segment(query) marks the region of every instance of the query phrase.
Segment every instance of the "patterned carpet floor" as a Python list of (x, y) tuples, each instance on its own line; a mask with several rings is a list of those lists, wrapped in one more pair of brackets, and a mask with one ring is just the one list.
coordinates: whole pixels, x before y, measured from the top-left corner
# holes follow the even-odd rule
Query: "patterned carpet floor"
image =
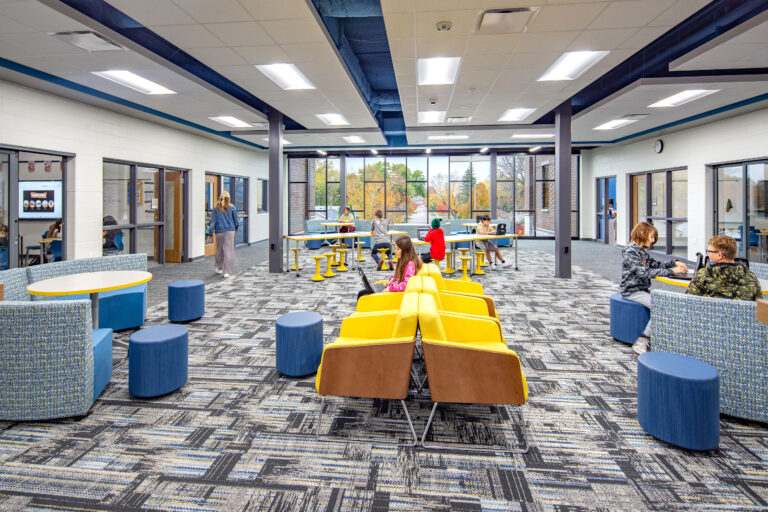
[[(459, 510), (520, 511), (631, 510), (766, 510), (768, 503), (768, 427), (722, 417), (720, 450), (703, 454), (675, 448), (646, 434), (636, 421), (636, 357), (629, 346), (610, 339), (608, 299), (618, 286), (591, 272), (576, 267), (570, 280), (554, 279), (554, 256), (534, 251), (520, 251), (520, 272), (508, 268), (476, 278), (495, 299), (508, 344), (520, 355), (530, 391), (525, 413), (531, 449), (525, 456), (461, 451), (435, 451), (391, 445), (386, 441), (407, 440), (409, 434), (399, 402), (329, 397), (320, 431), (334, 441), (316, 440), (314, 436), (320, 400), (314, 389), (314, 377), (286, 378), (275, 372), (275, 319), (289, 311), (314, 310), (323, 316), (325, 343), (333, 341), (344, 318), (353, 311), (360, 280), (353, 271), (319, 283), (310, 282), (312, 263), (307, 256), (301, 276), (268, 274), (266, 266), (255, 266), (231, 278), (207, 285), (206, 315), (189, 325), (189, 382), (178, 391), (155, 399), (136, 399), (128, 394), (127, 331), (115, 335), (113, 379), (85, 419), (0, 425), (0, 510), (312, 511)], [(504, 431), (494, 407), (453, 405), (438, 408), (433, 439), (440, 442), (457, 438), (468, 443), (519, 443), (518, 419), (503, 410)], [(426, 397), (406, 401), (418, 433), (424, 428), (432, 404)], [(167, 304), (150, 308), (147, 325), (167, 323)], [(382, 278), (369, 261), (364, 264), (371, 277)]]

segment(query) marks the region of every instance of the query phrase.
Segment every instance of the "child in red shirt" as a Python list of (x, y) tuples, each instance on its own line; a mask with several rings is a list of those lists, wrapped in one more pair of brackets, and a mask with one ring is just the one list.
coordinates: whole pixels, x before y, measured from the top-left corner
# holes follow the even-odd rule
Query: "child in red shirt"
[(442, 261), (445, 257), (445, 246), (444, 233), (440, 226), (440, 218), (434, 218), (431, 223), (431, 228), (423, 240), (430, 243), (430, 250), (429, 254), (422, 254), (422, 259), (425, 264), (434, 260)]

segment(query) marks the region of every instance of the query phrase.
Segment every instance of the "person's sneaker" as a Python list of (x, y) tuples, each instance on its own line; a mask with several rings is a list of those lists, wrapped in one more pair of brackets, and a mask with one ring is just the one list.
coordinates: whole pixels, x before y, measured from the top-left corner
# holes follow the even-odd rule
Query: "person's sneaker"
[(500, 267), (497, 264), (492, 262), (492, 263), (489, 264), (489, 268), (493, 270), (496, 270)]
[(639, 355), (648, 352), (650, 348), (650, 339), (641, 335), (632, 346), (634, 352)]
[(511, 266), (512, 264), (512, 262), (509, 262), (503, 261), (500, 266), (501, 268), (505, 268)]
[(215, 269), (215, 273), (220, 274), (224, 271), (221, 269)]
[(230, 276), (230, 274), (226, 273), (224, 273), (223, 276), (225, 278), (229, 278)]

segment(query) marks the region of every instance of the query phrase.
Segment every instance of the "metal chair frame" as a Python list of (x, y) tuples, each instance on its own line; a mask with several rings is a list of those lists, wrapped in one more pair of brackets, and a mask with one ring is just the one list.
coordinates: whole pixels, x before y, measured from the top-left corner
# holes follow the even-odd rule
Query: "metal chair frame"
[(339, 442), (344, 443), (348, 442), (363, 443), (376, 443), (387, 444), (405, 447), (415, 447), (419, 445), (419, 440), (415, 431), (414, 426), (404, 400), (402, 399), (398, 399), (404, 411), (413, 439), (413, 443), (404, 443), (384, 441), (373, 441), (365, 439), (348, 438), (342, 439), (336, 438), (329, 436), (320, 436), (320, 428), (325, 404), (326, 396), (323, 395), (320, 407), (318, 414), (315, 439), (319, 441)]

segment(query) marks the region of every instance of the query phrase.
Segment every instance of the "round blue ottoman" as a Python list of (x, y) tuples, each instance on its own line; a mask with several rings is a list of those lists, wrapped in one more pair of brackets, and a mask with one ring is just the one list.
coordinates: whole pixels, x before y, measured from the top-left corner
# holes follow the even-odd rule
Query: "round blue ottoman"
[(169, 320), (173, 322), (184, 322), (198, 319), (202, 317), (205, 311), (205, 286), (203, 281), (199, 280), (182, 280), (169, 284), (168, 289), (168, 312)]
[(319, 314), (312, 312), (293, 312), (282, 316), (276, 320), (276, 367), (279, 372), (288, 376), (295, 377), (308, 375), (316, 372), (321, 361), (323, 346), (323, 320)]
[(718, 371), (710, 365), (690, 357), (681, 355), (661, 352), (649, 352), (638, 356), (638, 386), (637, 407), (638, 421), (645, 431), (659, 439), (680, 447), (695, 450), (711, 450), (719, 447), (719, 378)]
[(178, 325), (169, 324), (149, 327), (135, 332), (129, 337), (129, 391), (131, 395), (139, 397), (153, 397), (163, 395), (176, 390), (186, 383), (188, 374), (188, 332), (186, 327)]
[(613, 338), (619, 341), (630, 344), (634, 344), (638, 337), (641, 336), (650, 318), (650, 311), (643, 305), (623, 298), (621, 294), (615, 294), (610, 297), (610, 333)]

